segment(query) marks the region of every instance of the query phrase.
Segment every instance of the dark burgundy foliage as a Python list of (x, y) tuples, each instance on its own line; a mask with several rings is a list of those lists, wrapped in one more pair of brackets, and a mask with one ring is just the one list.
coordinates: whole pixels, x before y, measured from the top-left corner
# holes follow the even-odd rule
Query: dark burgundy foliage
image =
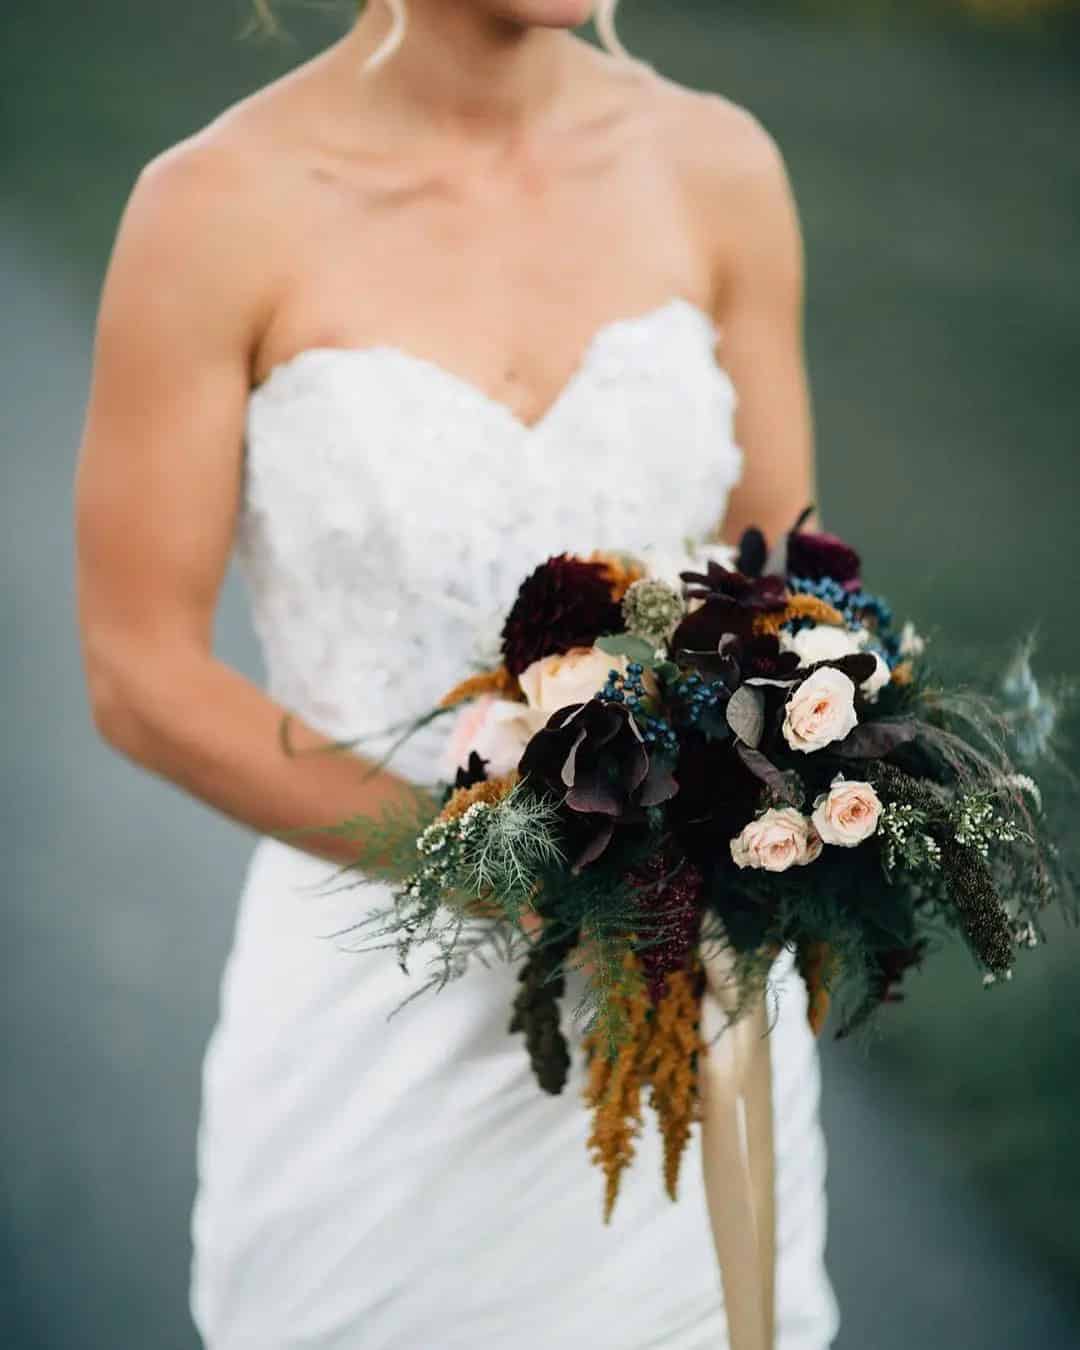
[(682, 735), (679, 757), (674, 771), (679, 791), (667, 808), (668, 820), (682, 848), (691, 859), (704, 865), (715, 863), (731, 865), (729, 842), (745, 825), (760, 794), (761, 784), (738, 756), (733, 753), (731, 743), (709, 740), (700, 732), (688, 731)]
[(882, 949), (873, 954), (874, 967), (870, 974), (868, 996), (854, 1011), (846, 1023), (835, 1032), (835, 1039), (844, 1039), (868, 1020), (877, 1004), (902, 1002), (904, 997), (899, 986), (909, 968), (921, 966), (928, 944), (926, 939), (919, 939), (913, 945)]
[(778, 576), (747, 576), (740, 572), (730, 571), (710, 560), (704, 573), (688, 571), (679, 574), (687, 585), (687, 598), (704, 600), (703, 604), (686, 616), (675, 632), (672, 642), (672, 654), (716, 652), (724, 634), (734, 634), (748, 641), (753, 635), (754, 618), (759, 614), (783, 609), (788, 601), (784, 579)]
[(764, 570), (768, 555), (768, 546), (763, 532), (754, 526), (745, 530), (740, 540), (737, 561), (737, 570), (744, 575), (752, 577), (760, 576)]
[(918, 725), (913, 719), (895, 719), (889, 721), (867, 722), (855, 727), (845, 739), (831, 747), (832, 753), (848, 758), (883, 759), (900, 746), (914, 740), (918, 732)]
[(593, 699), (558, 710), (529, 742), (519, 763), (519, 773), (537, 788), (559, 796), (574, 856), (571, 869), (576, 872), (603, 855), (618, 826), (644, 823), (646, 808), (668, 801), (678, 790), (669, 767), (660, 759), (649, 754), (632, 714), (623, 704)]
[(650, 998), (657, 1005), (663, 996), (667, 975), (684, 967), (697, 938), (703, 903), (704, 877), (698, 867), (667, 852), (657, 854), (630, 872), (627, 879), (639, 893), (643, 923), (638, 933), (644, 941), (639, 951)]
[(743, 680), (754, 678), (765, 678), (785, 680), (794, 679), (799, 667), (799, 658), (795, 652), (782, 650), (778, 636), (769, 634), (756, 636), (739, 644), (733, 653), (737, 658)]
[(920, 966), (927, 947), (927, 941), (921, 938), (914, 946), (893, 948), (877, 953), (876, 962), (878, 969), (876, 987), (882, 1002), (901, 1002), (904, 996), (898, 987), (908, 969)]
[(849, 589), (858, 589), (861, 585), (860, 576), (861, 559), (858, 553), (833, 534), (796, 531), (789, 535), (787, 545), (787, 568), (790, 575), (815, 581), (829, 578)]
[(873, 655), (868, 653), (853, 653), (847, 655), (814, 663), (800, 671), (800, 683), (818, 670), (826, 667), (836, 669), (848, 676), (857, 688), (874, 674), (877, 665)]
[(782, 609), (788, 603), (785, 580), (777, 575), (753, 576), (726, 569), (714, 561), (709, 561), (705, 573), (686, 571), (679, 574), (687, 584), (686, 596), (706, 600), (729, 600), (744, 608), (759, 612)]
[(457, 769), (453, 784), (454, 789), (467, 788), (487, 780), (486, 766), (488, 761), (479, 756), (476, 751), (471, 751), (466, 765)]
[(536, 660), (580, 646), (591, 646), (599, 636), (623, 631), (625, 626), (620, 606), (612, 599), (611, 583), (603, 563), (583, 561), (562, 553), (549, 559), (534, 570), (522, 585), (502, 630), (502, 650), (506, 667), (512, 675), (519, 675)]

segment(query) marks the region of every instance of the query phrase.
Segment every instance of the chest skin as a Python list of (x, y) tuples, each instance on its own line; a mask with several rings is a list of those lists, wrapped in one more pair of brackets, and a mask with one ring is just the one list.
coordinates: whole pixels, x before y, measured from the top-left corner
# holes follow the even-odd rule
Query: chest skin
[(298, 154), (282, 174), (281, 196), (303, 244), (283, 258), (281, 293), (255, 362), (257, 384), (277, 364), (310, 347), (390, 345), (438, 365), (507, 406), (524, 423), (535, 422), (555, 403), (597, 331), (615, 319), (641, 312), (678, 293), (709, 304), (707, 270), (696, 250), (684, 196), (647, 117), (625, 117), (531, 144), (513, 145), (446, 165), (435, 156), (402, 157), (375, 150), (347, 158), (325, 152)]

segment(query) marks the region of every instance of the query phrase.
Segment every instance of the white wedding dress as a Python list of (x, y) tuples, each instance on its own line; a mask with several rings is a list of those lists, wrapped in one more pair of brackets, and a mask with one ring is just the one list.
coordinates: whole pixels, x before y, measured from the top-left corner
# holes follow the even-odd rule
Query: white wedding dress
[[(579, 1027), (564, 1019), (576, 1060), (565, 1093), (549, 1097), (534, 1084), (521, 1037), (506, 1031), (516, 979), (510, 967), (481, 968), (387, 1017), (426, 976), (422, 961), (404, 975), (390, 951), (358, 953), (332, 935), (386, 896), (380, 887), (336, 882), (334, 866), (266, 837), (252, 854), (204, 1071), (191, 1291), (194, 1319), (209, 1350), (725, 1350), (725, 1319), (701, 1178), (699, 1128), (685, 1157), (678, 1203), (663, 1194), (660, 1137), (650, 1113), (609, 1227), (601, 1222), (602, 1175), (587, 1158)], [(679, 295), (648, 312), (612, 321), (595, 334), (573, 377), (540, 422), (526, 426), (504, 405), (437, 365), (388, 346), (307, 349), (278, 367), (249, 398), (243, 505), (237, 542), (276, 699), (328, 734), (352, 738), (425, 710), (472, 665), (478, 633), (489, 634), (528, 570), (557, 550), (676, 548), (718, 521), (742, 463), (733, 435), (734, 388), (715, 356), (717, 331), (707, 313)], [(802, 986), (786, 953), (778, 964), (778, 1008), (772, 1043), (777, 1145), (778, 1350), (823, 1350), (837, 1332), (837, 1308), (823, 1262), (825, 1150), (818, 1119), (819, 1068)], [(397, 771), (430, 782), (446, 729), (437, 721), (399, 753)]]

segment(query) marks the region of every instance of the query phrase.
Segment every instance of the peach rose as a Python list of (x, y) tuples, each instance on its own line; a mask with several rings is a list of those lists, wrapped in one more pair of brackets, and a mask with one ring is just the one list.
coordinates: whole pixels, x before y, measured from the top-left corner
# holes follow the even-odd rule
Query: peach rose
[[(625, 656), (608, 654), (596, 647), (576, 647), (563, 654), (553, 654), (533, 662), (518, 678), (529, 708), (544, 715), (541, 726), (554, 711), (572, 704), (585, 702), (601, 691), (612, 668), (624, 675), (628, 662)], [(649, 678), (647, 672), (643, 683), (649, 688)]]
[(775, 872), (783, 871), (794, 865), (805, 865), (818, 857), (822, 850), (822, 841), (817, 835), (810, 819), (793, 807), (770, 809), (745, 826), (740, 835), (730, 842), (732, 858), (739, 868), (753, 867)]
[(812, 816), (813, 824), (823, 841), (829, 844), (850, 847), (857, 846), (876, 831), (883, 805), (873, 786), (869, 782), (845, 780), (842, 775), (836, 775), (827, 794), (822, 794), (817, 798)]
[(792, 749), (807, 753), (844, 738), (857, 724), (858, 719), (854, 710), (855, 686), (852, 680), (841, 671), (831, 667), (822, 667), (814, 672), (795, 689), (787, 703), (782, 730), (785, 740)]

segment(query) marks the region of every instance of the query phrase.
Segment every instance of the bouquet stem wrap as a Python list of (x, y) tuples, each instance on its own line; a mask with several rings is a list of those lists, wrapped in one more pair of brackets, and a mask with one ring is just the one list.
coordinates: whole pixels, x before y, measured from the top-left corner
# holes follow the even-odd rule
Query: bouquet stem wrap
[(702, 1036), (707, 1049), (699, 1072), (703, 1105), (702, 1150), (706, 1197), (723, 1290), (731, 1350), (774, 1350), (776, 1234), (773, 1115), (770, 1041), (764, 995), (755, 993), (752, 1005), (734, 1023), (727, 1022), (739, 996), (729, 949), (709, 944), (702, 951), (707, 983), (702, 1000)]

